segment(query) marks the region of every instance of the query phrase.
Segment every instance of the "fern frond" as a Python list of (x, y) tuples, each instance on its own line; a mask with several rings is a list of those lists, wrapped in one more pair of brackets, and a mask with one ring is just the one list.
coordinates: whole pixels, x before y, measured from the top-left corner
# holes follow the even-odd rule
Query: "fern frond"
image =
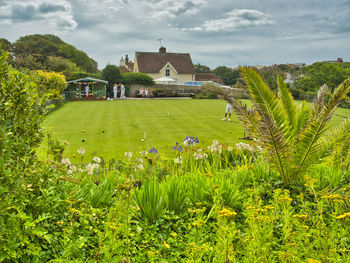
[(320, 113), (323, 109), (325, 105), (324, 102), (325, 96), (327, 92), (327, 88), (328, 88), (326, 84), (325, 84), (321, 86), (317, 94), (317, 97), (314, 99), (313, 104), (312, 118), (315, 119)]
[(312, 154), (314, 154), (318, 151), (320, 146), (317, 143), (317, 142), (326, 129), (327, 124), (333, 115), (335, 110), (338, 105), (347, 95), (350, 91), (350, 77), (340, 85), (338, 87), (334, 92), (328, 103), (324, 106), (320, 113), (316, 116), (316, 119), (312, 119), (310, 120), (300, 136), (299, 141), (298, 147), (296, 150), (296, 156), (295, 160), (298, 168), (296, 172), (296, 176), (298, 176), (300, 172), (308, 166), (308, 159), (312, 159)]

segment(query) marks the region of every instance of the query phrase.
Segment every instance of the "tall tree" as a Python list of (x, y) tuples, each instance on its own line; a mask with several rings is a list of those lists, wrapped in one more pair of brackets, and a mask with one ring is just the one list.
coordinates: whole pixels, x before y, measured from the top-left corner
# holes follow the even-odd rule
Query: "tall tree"
[(114, 84), (118, 83), (122, 78), (119, 68), (115, 65), (109, 64), (102, 70), (102, 77), (103, 79), (108, 81), (108, 93), (112, 93), (112, 89)]
[(211, 70), (208, 66), (202, 65), (199, 63), (194, 65), (195, 71), (197, 73), (210, 73), (211, 71)]

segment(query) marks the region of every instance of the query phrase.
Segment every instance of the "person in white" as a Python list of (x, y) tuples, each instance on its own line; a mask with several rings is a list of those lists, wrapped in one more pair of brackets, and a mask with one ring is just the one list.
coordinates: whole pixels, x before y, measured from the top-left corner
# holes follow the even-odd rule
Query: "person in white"
[(229, 103), (227, 103), (226, 108), (225, 115), (223, 119), (221, 120), (225, 121), (227, 117), (228, 114), (229, 116), (228, 121), (231, 121), (230, 117), (231, 119), (232, 109), (232, 105)]
[(145, 97), (148, 97), (149, 95), (148, 89), (146, 88), (144, 92), (145, 93)]
[(85, 94), (87, 98), (89, 95), (89, 87), (88, 84), (85, 88)]
[(123, 84), (121, 84), (121, 93), (120, 98), (123, 98), (121, 99), (125, 98), (125, 88)]
[(113, 89), (114, 99), (117, 99), (117, 97), (118, 85), (116, 84), (114, 84)]
[(142, 87), (140, 90), (140, 93), (141, 97), (144, 97), (144, 91)]

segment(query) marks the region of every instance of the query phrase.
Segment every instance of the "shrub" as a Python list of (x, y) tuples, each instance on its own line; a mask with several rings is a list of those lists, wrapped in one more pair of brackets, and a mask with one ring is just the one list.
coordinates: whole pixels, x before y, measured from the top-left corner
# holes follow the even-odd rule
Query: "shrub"
[(153, 85), (155, 84), (152, 78), (146, 74), (144, 73), (129, 72), (127, 73), (122, 74), (122, 82), (125, 84), (139, 84), (148, 86)]

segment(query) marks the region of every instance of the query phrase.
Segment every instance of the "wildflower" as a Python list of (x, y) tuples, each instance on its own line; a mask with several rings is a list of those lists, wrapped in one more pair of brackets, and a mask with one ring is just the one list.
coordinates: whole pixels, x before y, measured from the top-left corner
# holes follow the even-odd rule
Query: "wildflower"
[(213, 140), (213, 141), (212, 145), (207, 147), (208, 149), (209, 150), (210, 150), (212, 154), (217, 153), (221, 154), (222, 150), (222, 144), (221, 146), (217, 140)]
[(144, 168), (143, 164), (140, 163), (134, 166), (135, 171), (136, 170), (140, 170), (144, 169)]
[(199, 141), (197, 137), (186, 136), (186, 138), (184, 140), (184, 145), (189, 146), (196, 144), (194, 143), (199, 143)]
[(221, 217), (225, 217), (230, 218), (236, 215), (237, 215), (237, 213), (229, 210), (225, 208), (218, 212), (219, 214), (219, 218)]
[(182, 163), (182, 157), (180, 156), (174, 159), (174, 163), (178, 164)]
[(332, 195), (325, 195), (320, 198), (324, 199), (343, 199), (343, 197), (338, 194), (334, 194)]
[(93, 158), (93, 161), (97, 163), (98, 165), (101, 161), (101, 158), (100, 158), (96, 156)]
[(56, 222), (57, 225), (62, 225), (64, 223), (61, 221)]
[(197, 160), (204, 159), (208, 157), (209, 156), (205, 153), (204, 153), (202, 149), (198, 149), (198, 151), (194, 153), (194, 159)]
[(89, 175), (92, 175), (94, 171), (94, 169), (98, 169), (99, 167), (99, 165), (95, 163), (94, 164), (90, 163), (88, 164), (86, 169)]
[(163, 246), (169, 249), (170, 247), (170, 245), (165, 242), (167, 241), (164, 241), (163, 244)]
[(233, 151), (233, 147), (230, 146), (226, 149), (230, 152)]
[(158, 152), (156, 148), (154, 147), (150, 149), (149, 152), (150, 153), (157, 154)]
[(131, 158), (132, 157), (132, 153), (130, 152), (125, 152), (125, 156), (128, 158)]
[(201, 227), (206, 223), (204, 220), (200, 219), (196, 220), (192, 223), (192, 226), (200, 228)]
[(147, 156), (148, 152), (146, 151), (142, 151), (138, 154), (140, 154), (140, 156)]
[(177, 142), (176, 141), (176, 145), (173, 147), (173, 151), (174, 150), (181, 152), (183, 151), (183, 149), (181, 145)]
[(346, 217), (350, 218), (350, 212), (346, 212), (348, 213), (345, 213), (336, 217), (336, 219), (339, 219), (337, 220), (348, 218)]
[(70, 166), (71, 163), (69, 158), (65, 158), (67, 159), (62, 159), (61, 164), (63, 164), (67, 166)]
[(323, 263), (320, 261), (309, 258), (307, 259), (307, 263)]
[(251, 152), (255, 151), (253, 150), (255, 149), (248, 144), (241, 142), (236, 144), (236, 148), (241, 151), (245, 151), (246, 150)]
[(67, 175), (70, 175), (74, 172), (72, 170), (68, 169), (67, 171)]
[(264, 206), (265, 209), (269, 210), (273, 210), (275, 208), (272, 206)]
[(292, 216), (293, 218), (302, 219), (307, 219), (308, 217), (308, 215), (304, 215), (306, 214), (302, 215), (297, 214)]
[(84, 148), (81, 148), (76, 151), (82, 156), (84, 155), (86, 151), (85, 150)]

